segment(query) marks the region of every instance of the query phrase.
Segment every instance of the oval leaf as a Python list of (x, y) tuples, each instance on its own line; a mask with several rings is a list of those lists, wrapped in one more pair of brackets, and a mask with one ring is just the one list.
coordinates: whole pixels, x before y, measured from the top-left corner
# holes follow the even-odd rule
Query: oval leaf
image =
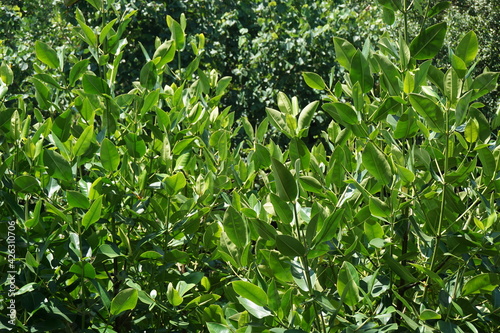
[(113, 299), (111, 303), (111, 311), (110, 311), (112, 315), (117, 315), (125, 311), (134, 309), (136, 306), (138, 298), (138, 290), (131, 288), (123, 290), (116, 295)]

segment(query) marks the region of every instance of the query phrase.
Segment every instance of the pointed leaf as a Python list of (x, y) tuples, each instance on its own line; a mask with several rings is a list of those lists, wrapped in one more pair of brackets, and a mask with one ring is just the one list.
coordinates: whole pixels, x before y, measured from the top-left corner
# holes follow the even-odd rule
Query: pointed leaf
[(455, 54), (464, 61), (467, 66), (476, 58), (478, 51), (478, 40), (476, 35), (474, 31), (470, 31), (461, 39), (455, 51)]
[(88, 149), (95, 138), (95, 135), (93, 125), (89, 125), (91, 126), (87, 126), (78, 139), (74, 147), (73, 148), (73, 152), (75, 156), (80, 156), (84, 154)]
[(276, 238), (276, 245), (281, 254), (288, 256), (292, 258), (305, 255), (306, 250), (302, 244), (298, 240), (293, 237), (286, 235), (278, 235)]
[(325, 89), (326, 85), (322, 78), (318, 74), (311, 72), (303, 72), (302, 75), (305, 81), (308, 86), (314, 89), (321, 90)]
[(284, 200), (289, 202), (293, 201), (297, 198), (298, 192), (297, 183), (295, 178), (285, 166), (280, 162), (272, 157), (272, 169), (275, 180), (276, 185), (276, 189), (280, 198)]
[(90, 208), (85, 214), (82, 219), (82, 226), (86, 229), (91, 225), (99, 220), (101, 216), (102, 206), (102, 196), (99, 196), (92, 204)]
[(354, 55), (351, 62), (350, 76), (351, 82), (354, 85), (357, 81), (360, 84), (362, 92), (365, 93), (369, 92), (373, 88), (374, 80), (370, 71), (369, 64), (359, 49)]
[(436, 132), (444, 132), (444, 117), (442, 109), (433, 101), (429, 98), (425, 96), (417, 94), (410, 94), (409, 98), (412, 105), (415, 109), (426, 121), (430, 128)]
[(413, 40), (410, 45), (410, 51), (413, 58), (419, 60), (424, 60), (433, 58), (437, 54), (441, 48), (443, 44), (447, 29), (447, 25), (446, 22), (441, 22), (426, 29)]
[(47, 167), (47, 171), (49, 175), (55, 178), (67, 181), (73, 180), (73, 175), (70, 164), (59, 154), (52, 150), (45, 150), (43, 156), (44, 165)]
[(35, 44), (35, 52), (38, 59), (51, 68), (55, 69), (59, 68), (60, 63), (56, 51), (51, 47), (45, 43), (44, 43), (40, 41), (36, 41)]
[(338, 275), (337, 284), (337, 289), (338, 293), (346, 304), (349, 306), (355, 306), (359, 301), (359, 292), (358, 288), (359, 282), (359, 275), (354, 266), (350, 262), (345, 261), (342, 265)]
[(385, 185), (389, 184), (392, 179), (392, 175), (391, 168), (384, 155), (379, 149), (377, 149), (373, 143), (369, 142), (365, 147), (362, 154), (362, 162), (365, 167), (370, 173), (374, 177), (379, 181)]
[(337, 37), (333, 37), (336, 59), (339, 63), (342, 66), (348, 70), (350, 70), (351, 66), (351, 61), (353, 57), (356, 53), (356, 49), (351, 43), (344, 39)]

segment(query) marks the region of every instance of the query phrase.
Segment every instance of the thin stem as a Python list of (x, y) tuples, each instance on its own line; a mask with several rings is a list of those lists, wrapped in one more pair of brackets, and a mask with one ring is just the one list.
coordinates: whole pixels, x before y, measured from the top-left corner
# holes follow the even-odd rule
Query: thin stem
[[(448, 171), (449, 159), (448, 154), (450, 137), (449, 126), (449, 114), (448, 109), (445, 113), (445, 125), (446, 130), (445, 134), (446, 138), (444, 150), (444, 169), (441, 173), (442, 181), (442, 188), (440, 209), (438, 222), (436, 234), (434, 247), (431, 259), (430, 268), (431, 271), (434, 271), (436, 263), (438, 249), (440, 240), (442, 236), (442, 228), (444, 216), (444, 212), (446, 197), (445, 195), (447, 186), (446, 177)], [(428, 289), (427, 284), (424, 291), (424, 299)]]

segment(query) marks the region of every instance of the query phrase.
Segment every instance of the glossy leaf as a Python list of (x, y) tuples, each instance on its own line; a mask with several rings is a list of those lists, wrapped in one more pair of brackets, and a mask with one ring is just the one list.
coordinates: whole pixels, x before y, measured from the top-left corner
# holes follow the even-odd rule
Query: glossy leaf
[(82, 80), (84, 91), (89, 94), (110, 94), (110, 89), (108, 85), (104, 80), (97, 76), (88, 74), (84, 74), (83, 76), (83, 80)]
[(92, 204), (89, 209), (85, 214), (83, 217), (81, 222), (83, 227), (86, 229), (100, 219), (102, 210), (102, 196), (99, 196)]
[(292, 258), (299, 256), (299, 257), (305, 255), (306, 251), (303, 245), (295, 238), (291, 236), (287, 235), (278, 235), (276, 238), (276, 245), (281, 254), (288, 256)]
[(117, 170), (120, 163), (120, 156), (118, 151), (115, 145), (106, 137), (101, 144), (100, 154), (101, 162), (103, 166), (108, 172), (112, 172)]
[(247, 244), (249, 240), (247, 223), (238, 211), (231, 206), (225, 212), (223, 220), (224, 230), (231, 241), (240, 249), (244, 248)]
[(494, 289), (500, 285), (500, 279), (499, 274), (491, 273), (484, 273), (475, 276), (466, 282), (462, 290), (462, 297), (471, 294), (476, 294), (483, 293), (490, 294)]
[(267, 306), (267, 296), (264, 290), (258, 286), (246, 281), (233, 281), (232, 284), (234, 290), (238, 295), (251, 301), (259, 306)]
[(468, 65), (476, 58), (478, 51), (478, 40), (476, 35), (474, 31), (470, 31), (461, 39), (455, 51), (455, 54), (464, 61), (465, 64)]
[(129, 310), (133, 310), (136, 306), (138, 298), (138, 291), (132, 288), (128, 288), (121, 291), (112, 299), (110, 311), (112, 315), (118, 315), (123, 312)]
[(298, 194), (297, 183), (294, 176), (290, 172), (283, 164), (274, 158), (271, 157), (273, 174), (275, 179), (276, 187), (277, 192), (281, 199), (290, 202), (296, 199)]
[(75, 191), (68, 190), (67, 192), (66, 190), (66, 196), (69, 206), (75, 208), (89, 209), (90, 205), (90, 203), (87, 197), (82, 193)]
[(337, 290), (339, 295), (345, 304), (349, 306), (355, 306), (359, 301), (359, 292), (358, 288), (359, 282), (359, 275), (354, 266), (350, 262), (345, 261), (340, 269), (337, 280)]
[(421, 60), (431, 59), (438, 53), (441, 48), (443, 44), (447, 29), (447, 24), (443, 22), (434, 25), (426, 29), (414, 39), (409, 46), (411, 54), (414, 59)]
[(84, 154), (89, 148), (91, 144), (95, 139), (94, 127), (91, 125), (85, 128), (76, 142), (74, 147), (73, 148), (73, 152), (75, 156), (80, 156)]
[(59, 59), (55, 50), (47, 44), (43, 42), (39, 41), (35, 41), (35, 52), (38, 59), (51, 68), (55, 69), (59, 68), (60, 64)]
[(73, 175), (70, 164), (58, 153), (52, 150), (45, 150), (43, 155), (43, 159), (45, 167), (47, 167), (47, 171), (49, 175), (55, 178), (67, 181), (73, 180)]
[(390, 183), (392, 179), (392, 175), (391, 168), (384, 154), (378, 149), (377, 149), (373, 143), (368, 142), (365, 147), (362, 154), (362, 162), (365, 167), (370, 173), (375, 178), (382, 183), (386, 185)]
[(352, 44), (346, 40), (338, 37), (333, 37), (335, 50), (336, 58), (340, 65), (349, 70), (351, 69), (351, 62), (353, 57), (356, 53), (356, 50)]
[(365, 93), (369, 92), (373, 88), (374, 80), (370, 71), (369, 63), (368, 62), (360, 51), (357, 51), (352, 58), (351, 62), (350, 77), (352, 84), (359, 82), (362, 92)]
[(321, 90), (325, 89), (326, 85), (322, 78), (318, 74), (311, 72), (303, 72), (302, 75), (305, 81), (308, 86), (314, 89)]
[(445, 130), (444, 117), (442, 109), (433, 101), (429, 98), (425, 96), (417, 94), (410, 94), (409, 98), (412, 105), (419, 114), (424, 118), (431, 129), (437, 132), (442, 132)]
[(170, 196), (177, 194), (180, 191), (186, 186), (186, 179), (183, 173), (179, 172), (175, 174), (164, 179), (165, 188)]
[(36, 193), (40, 191), (40, 183), (35, 177), (27, 175), (23, 175), (18, 177), (14, 180), (14, 189), (19, 192), (22, 193)]

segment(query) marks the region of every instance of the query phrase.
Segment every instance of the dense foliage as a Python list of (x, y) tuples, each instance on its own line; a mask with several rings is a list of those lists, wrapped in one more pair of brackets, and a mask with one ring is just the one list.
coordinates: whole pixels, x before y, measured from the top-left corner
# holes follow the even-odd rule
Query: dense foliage
[[(29, 332), (435, 332), (494, 332), (500, 330), (500, 226), (498, 222), (500, 150), (496, 131), (500, 123), (478, 100), (496, 89), (499, 73), (474, 66), (482, 47), (474, 31), (462, 31), (444, 59), (442, 52), (449, 26), (441, 19), (451, 11), (449, 2), (379, 0), (380, 5), (364, 7), (361, 17), (372, 10), (382, 16), (372, 19), (380, 35), (364, 33), (354, 39), (356, 20), (346, 27), (344, 20), (356, 17), (347, 6), (328, 11), (327, 5), (302, 1), (241, 3), (197, 2), (183, 15), (164, 15), (159, 4), (151, 1), (148, 12), (133, 9), (145, 2), (86, 0), (55, 20), (65, 29), (74, 24), (63, 46), (41, 37), (26, 51), (27, 67), (21, 71), (15, 45), (2, 44), (4, 57), (0, 70), (0, 239), (0, 267), (7, 273), (1, 284), (3, 300), (15, 301), (17, 312), (12, 326), (5, 301), (0, 306), (0, 328)], [(140, 22), (160, 14), (162, 31), (151, 30), (137, 57), (133, 43)], [(211, 38), (193, 28), (189, 15), (213, 15)], [(266, 117), (250, 116), (253, 97), (262, 102), (255, 110)], [(397, 35), (385, 30), (383, 22), (401, 27)], [(19, 79), (29, 67), (35, 71), (21, 85)], [(337, 37), (330, 37), (334, 23), (339, 25)], [(280, 12), (289, 15), (282, 21), (273, 16)], [(244, 81), (254, 85), (250, 96)], [(322, 132), (313, 121), (326, 123)]]

